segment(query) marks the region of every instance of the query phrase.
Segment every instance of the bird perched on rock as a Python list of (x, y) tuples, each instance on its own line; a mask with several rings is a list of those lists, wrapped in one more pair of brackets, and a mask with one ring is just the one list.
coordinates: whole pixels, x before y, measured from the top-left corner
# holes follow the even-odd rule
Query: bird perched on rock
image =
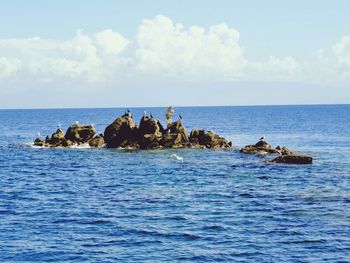
[(182, 117), (180, 113), (179, 115), (179, 119), (182, 120)]
[(79, 121), (75, 121), (75, 124), (79, 124)]
[(145, 112), (144, 110), (143, 116), (146, 116), (147, 114), (146, 110)]
[(60, 129), (61, 125), (62, 124), (58, 123), (57, 128)]
[(150, 117), (153, 118), (152, 112), (151, 114), (150, 112)]
[(265, 141), (265, 136), (263, 136), (258, 140), (261, 141)]

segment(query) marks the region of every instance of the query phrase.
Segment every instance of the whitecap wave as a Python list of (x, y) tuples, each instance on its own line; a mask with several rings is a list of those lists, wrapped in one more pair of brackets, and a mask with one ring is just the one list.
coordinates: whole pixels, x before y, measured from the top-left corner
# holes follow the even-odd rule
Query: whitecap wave
[[(48, 148), (63, 149), (88, 149), (97, 148), (91, 146), (87, 143), (81, 144), (74, 144), (68, 147), (56, 147), (38, 146), (33, 144), (35, 143), (31, 142), (28, 142), (23, 144), (27, 147), (28, 147), (36, 149), (44, 149)], [(101, 147), (104, 148), (105, 146)]]

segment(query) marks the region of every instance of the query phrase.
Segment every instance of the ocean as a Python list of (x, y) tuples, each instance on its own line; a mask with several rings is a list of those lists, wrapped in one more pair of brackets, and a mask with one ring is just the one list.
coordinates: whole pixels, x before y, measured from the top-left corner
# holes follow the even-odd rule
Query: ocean
[[(212, 130), (232, 141), (234, 148), (225, 150), (189, 149), (142, 151), (129, 151), (118, 149), (39, 149), (29, 146), (39, 132), (44, 136), (53, 132), (59, 122), (64, 129), (76, 121), (94, 124), (98, 132), (103, 132), (105, 127), (124, 112), (122, 108), (90, 109), (0, 110), (0, 262), (228, 262), (350, 262), (350, 105), (315, 105), (309, 106), (180, 107), (175, 107), (175, 116), (180, 113), (188, 131), (194, 128)], [(282, 145), (314, 157), (314, 163), (310, 165), (264, 164), (265, 156), (245, 155), (239, 152), (239, 148), (256, 142), (262, 135), (273, 146)], [(165, 108), (130, 108), (134, 117), (138, 122), (144, 110), (151, 113), (165, 123)], [(182, 163), (169, 156), (174, 153), (184, 158)]]

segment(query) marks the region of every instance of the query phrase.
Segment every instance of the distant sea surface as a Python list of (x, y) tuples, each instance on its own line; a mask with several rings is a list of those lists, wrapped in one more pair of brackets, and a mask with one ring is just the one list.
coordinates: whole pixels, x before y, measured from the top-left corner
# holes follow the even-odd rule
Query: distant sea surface
[[(0, 262), (172, 262), (350, 262), (350, 105), (331, 105), (327, 106), (263, 106), (241, 107), (196, 107), (176, 108), (175, 116), (180, 113), (187, 129), (200, 128), (213, 130), (233, 141), (234, 148), (227, 150), (202, 150), (198, 149), (139, 151), (132, 152), (114, 149), (36, 149), (28, 146), (39, 131), (44, 136), (53, 132), (59, 122), (64, 129), (74, 122), (93, 123), (99, 133), (117, 117), (124, 113), (124, 109), (0, 110)], [(314, 157), (314, 165), (270, 165), (263, 162), (267, 157), (239, 154), (239, 147), (254, 143), (263, 135), (274, 146), (283, 145)], [(145, 109), (164, 123), (165, 108), (130, 109), (137, 123)], [(182, 163), (170, 157), (173, 152), (185, 159)]]

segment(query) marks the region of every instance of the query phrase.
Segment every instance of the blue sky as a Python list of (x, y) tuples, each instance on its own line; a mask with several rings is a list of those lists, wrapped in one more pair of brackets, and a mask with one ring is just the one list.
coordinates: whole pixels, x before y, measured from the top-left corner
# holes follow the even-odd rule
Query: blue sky
[[(350, 103), (350, 28), (350, 1), (272, 1), (130, 1), (37, 1), (2, 1), (0, 12), (0, 108), (146, 106), (159, 106), (171, 104), (188, 105), (298, 104), (319, 103)], [(171, 90), (171, 95), (164, 91), (165, 87)], [(133, 96), (124, 95), (127, 89)], [(150, 95), (156, 92), (161, 95), (157, 97)], [(180, 96), (183, 92), (187, 94), (186, 98)], [(218, 93), (225, 94), (222, 98)]]

